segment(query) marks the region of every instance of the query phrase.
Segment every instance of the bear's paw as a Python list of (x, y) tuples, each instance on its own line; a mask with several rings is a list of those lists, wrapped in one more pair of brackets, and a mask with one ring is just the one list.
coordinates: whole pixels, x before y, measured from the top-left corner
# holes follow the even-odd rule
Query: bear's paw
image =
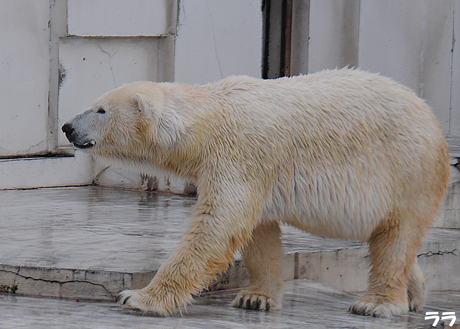
[(411, 296), (409, 299), (409, 310), (413, 312), (418, 312), (422, 307), (424, 303), (425, 299), (424, 295), (421, 295), (417, 296)]
[(407, 303), (401, 304), (394, 303), (388, 302), (388, 300), (378, 296), (366, 296), (354, 302), (349, 308), (349, 312), (360, 315), (364, 315), (377, 317), (384, 318), (390, 318), (394, 316), (401, 315), (407, 313), (408, 309)]
[(281, 308), (281, 304), (276, 299), (265, 294), (255, 292), (251, 291), (244, 291), (239, 293), (233, 301), (231, 306), (238, 308), (242, 308), (252, 310), (269, 311), (279, 309)]
[(116, 300), (119, 304), (123, 305), (132, 310), (141, 311), (144, 313), (151, 313), (155, 315), (163, 316), (167, 316), (171, 315), (172, 308), (168, 307), (154, 296), (143, 290), (124, 290), (117, 296)]

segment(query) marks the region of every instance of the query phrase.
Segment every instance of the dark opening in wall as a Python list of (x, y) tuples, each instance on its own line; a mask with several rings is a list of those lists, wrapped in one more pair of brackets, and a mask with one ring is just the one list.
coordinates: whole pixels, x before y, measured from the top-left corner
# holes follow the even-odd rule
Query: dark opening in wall
[(291, 47), (292, 25), (292, 17), (293, 0), (264, 0), (262, 5), (264, 30), (263, 43), (263, 52), (262, 75), (263, 79), (276, 78), (291, 75)]

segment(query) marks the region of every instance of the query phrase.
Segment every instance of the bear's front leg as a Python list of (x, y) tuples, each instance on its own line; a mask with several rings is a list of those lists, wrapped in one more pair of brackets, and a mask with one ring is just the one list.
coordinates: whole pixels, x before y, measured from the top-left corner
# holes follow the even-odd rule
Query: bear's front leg
[(195, 208), (196, 214), (179, 246), (172, 255), (161, 267), (148, 286), (139, 290), (127, 290), (120, 293), (117, 301), (129, 308), (164, 316), (171, 315), (175, 308), (184, 306), (192, 300), (192, 295), (197, 294), (207, 287), (216, 275), (226, 270), (233, 259), (235, 251), (243, 246), (248, 240), (255, 225), (254, 217), (256, 213), (252, 207), (253, 203), (246, 203), (251, 198), (222, 195), (222, 200), (201, 199)]
[(281, 308), (282, 285), (283, 257), (284, 255), (282, 248), (281, 233), (279, 223), (274, 221), (268, 222), (263, 221), (257, 226), (253, 232), (252, 238), (244, 248), (243, 253), (243, 260), (248, 272), (250, 283), (248, 289), (239, 293), (231, 304), (236, 307), (254, 310), (273, 310)]

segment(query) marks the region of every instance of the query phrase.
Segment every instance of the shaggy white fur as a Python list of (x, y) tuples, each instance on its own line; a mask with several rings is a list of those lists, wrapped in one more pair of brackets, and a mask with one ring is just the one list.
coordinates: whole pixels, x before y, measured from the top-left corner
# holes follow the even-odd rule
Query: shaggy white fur
[(368, 291), (349, 308), (354, 313), (388, 317), (420, 308), (424, 299), (424, 280), (415, 258), (426, 229), (430, 226), (438, 209), (449, 179), (449, 155), (440, 126), (428, 106), (410, 90), (387, 78), (358, 70), (343, 69), (277, 80), (263, 80), (242, 76), (230, 77), (212, 84), (192, 86), (173, 83), (137, 82), (115, 89), (100, 98), (85, 112), (62, 127), (72, 143), (97, 157), (149, 173), (162, 169), (196, 181), (199, 195), (193, 218), (180, 246), (160, 269), (150, 284), (142, 290), (121, 292), (119, 301), (129, 307), (165, 315), (186, 304), (230, 264), (236, 250), (241, 250), (249, 273), (250, 287), (235, 298), (233, 306), (254, 309), (275, 309), (281, 307), (282, 248), (279, 223), (284, 222), (320, 236), (359, 240), (369, 243), (371, 268)]

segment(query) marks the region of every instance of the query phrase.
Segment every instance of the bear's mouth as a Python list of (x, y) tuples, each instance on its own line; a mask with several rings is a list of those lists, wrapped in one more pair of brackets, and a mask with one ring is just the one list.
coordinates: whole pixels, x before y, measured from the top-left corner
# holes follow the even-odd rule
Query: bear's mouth
[(73, 143), (74, 146), (80, 149), (87, 149), (93, 147), (96, 143), (96, 141), (92, 140), (87, 142), (86, 142), (82, 144), (74, 142)]

